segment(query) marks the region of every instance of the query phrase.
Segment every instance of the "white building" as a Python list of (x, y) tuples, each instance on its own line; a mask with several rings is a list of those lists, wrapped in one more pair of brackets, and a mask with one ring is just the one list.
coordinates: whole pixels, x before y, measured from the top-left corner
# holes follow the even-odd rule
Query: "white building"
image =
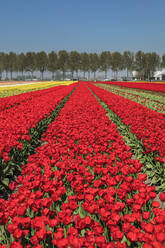
[(164, 69), (157, 71), (154, 72), (154, 76), (152, 76), (156, 79), (154, 80), (165, 80), (165, 67)]

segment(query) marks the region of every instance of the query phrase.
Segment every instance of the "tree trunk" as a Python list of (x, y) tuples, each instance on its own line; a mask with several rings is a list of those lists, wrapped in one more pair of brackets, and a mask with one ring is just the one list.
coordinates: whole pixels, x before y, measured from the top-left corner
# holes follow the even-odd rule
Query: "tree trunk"
[(19, 71), (16, 71), (16, 77), (18, 80), (19, 72)]
[(105, 70), (105, 80), (107, 77), (107, 70)]
[(77, 81), (78, 79), (78, 70), (76, 71), (77, 75)]
[(127, 69), (127, 80), (128, 78), (128, 67)]
[(52, 80), (54, 80), (54, 72), (52, 72)]
[(85, 70), (84, 72), (84, 76), (83, 76), (85, 80)]
[(33, 78), (33, 71), (31, 71), (31, 81)]
[(149, 81), (151, 77), (151, 71), (149, 69)]
[(94, 80), (96, 80), (96, 72), (94, 70)]
[(118, 71), (114, 70), (114, 77), (115, 81), (117, 77), (117, 72)]
[(10, 71), (10, 78), (12, 81), (12, 71)]
[(116, 81), (118, 77), (118, 71), (116, 69)]
[(115, 73), (115, 69), (113, 72), (114, 76), (114, 80), (116, 76)]
[(90, 71), (88, 71), (88, 81), (90, 78)]
[(63, 71), (63, 81), (65, 77), (65, 71)]
[(24, 71), (22, 69), (22, 81), (24, 77)]
[(6, 81), (8, 78), (8, 71), (7, 70), (5, 71), (6, 75)]

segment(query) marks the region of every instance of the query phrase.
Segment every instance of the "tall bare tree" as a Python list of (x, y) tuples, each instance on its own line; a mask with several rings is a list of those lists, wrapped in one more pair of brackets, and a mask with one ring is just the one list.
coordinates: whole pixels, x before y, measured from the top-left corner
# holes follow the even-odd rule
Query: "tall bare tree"
[(165, 54), (162, 55), (161, 63), (161, 67), (164, 68), (165, 68)]
[(48, 56), (48, 72), (49, 70), (52, 74), (52, 80), (54, 80), (55, 74), (55, 73), (58, 69), (58, 59), (57, 54), (53, 51), (49, 53)]
[(6, 76), (6, 80), (8, 80), (9, 64), (9, 55), (10, 54), (6, 53), (4, 55), (3, 65)]
[(8, 56), (8, 63), (10, 75), (10, 79), (12, 80), (12, 75), (16, 68), (16, 60), (17, 56), (14, 52), (10, 52)]
[(41, 80), (43, 80), (43, 75), (47, 68), (48, 63), (48, 59), (47, 54), (43, 51), (36, 53), (36, 67), (40, 72), (41, 77), (40, 75)]
[(98, 71), (99, 67), (99, 57), (97, 53), (90, 53), (89, 56), (90, 65), (90, 69), (94, 74), (94, 80), (96, 80), (96, 71)]
[(68, 70), (69, 60), (69, 56), (67, 52), (68, 51), (62, 50), (60, 52), (59, 50), (58, 57), (58, 68), (62, 71), (63, 75), (63, 79), (64, 81), (66, 71)]
[(74, 73), (75, 72), (77, 72), (77, 80), (78, 78), (78, 71), (80, 68), (80, 54), (76, 51), (71, 51), (69, 54), (68, 68), (69, 68), (72, 74), (72, 79), (73, 81)]
[(83, 72), (84, 74), (83, 78), (84, 77), (85, 80), (85, 74), (89, 69), (90, 63), (89, 58), (89, 54), (85, 52), (84, 52), (80, 54), (80, 68)]
[(140, 49), (135, 55), (135, 68), (138, 73), (139, 77), (138, 75), (139, 78), (144, 78), (145, 74), (144, 65), (145, 67), (145, 56), (144, 51), (143, 53)]
[(122, 57), (121, 53), (117, 52), (113, 52), (111, 55), (111, 68), (114, 73), (114, 78), (117, 79), (118, 75), (118, 71), (123, 69), (123, 55)]
[(159, 55), (154, 52), (152, 53), (145, 53), (144, 56), (144, 67), (145, 75), (144, 73), (145, 79), (149, 79), (153, 76), (153, 72), (159, 67), (160, 63), (160, 59)]
[(2, 78), (2, 74), (4, 70), (4, 61), (5, 53), (4, 52), (0, 52), (0, 81)]
[(25, 58), (25, 54), (23, 53), (21, 53), (17, 55), (17, 71), (20, 72), (21, 72), (21, 78), (23, 81), (24, 77), (24, 73), (26, 69)]
[(26, 71), (31, 73), (31, 79), (33, 79), (33, 75), (35, 70), (36, 70), (36, 53), (32, 52), (27, 52), (25, 56), (25, 69)]
[(127, 78), (128, 78), (129, 71), (133, 70), (134, 66), (134, 53), (130, 51), (124, 51), (123, 56), (123, 66), (125, 70), (126, 68)]
[(107, 77), (107, 73), (110, 68), (111, 64), (112, 56), (111, 58), (111, 53), (108, 51), (103, 51), (100, 55), (100, 69), (102, 72), (103, 70), (105, 74), (104, 76), (106, 80)]

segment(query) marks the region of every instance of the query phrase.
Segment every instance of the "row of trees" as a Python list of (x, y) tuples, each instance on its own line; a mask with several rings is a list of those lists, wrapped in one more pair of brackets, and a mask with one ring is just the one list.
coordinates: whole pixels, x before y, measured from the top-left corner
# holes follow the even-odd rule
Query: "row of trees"
[(165, 54), (161, 57), (155, 52), (150, 53), (146, 53), (139, 51), (135, 54), (130, 51), (125, 51), (122, 55), (120, 52), (116, 52), (104, 51), (100, 54), (94, 53), (87, 53), (85, 52), (81, 53), (74, 51), (69, 52), (62, 50), (57, 53), (53, 51), (47, 54), (43, 51), (39, 52), (30, 52), (17, 54), (13, 52), (8, 53), (0, 52), (0, 78), (2, 78), (2, 73), (5, 72), (7, 79), (9, 73), (12, 80), (13, 76), (13, 72), (17, 72), (17, 73), (23, 80), (25, 72), (30, 72), (32, 79), (35, 71), (39, 71), (41, 76), (41, 80), (43, 80), (43, 75), (46, 70), (52, 73), (52, 79), (56, 78), (55, 77), (55, 73), (58, 71), (62, 72), (63, 78), (64, 80), (66, 72), (70, 72), (73, 79), (76, 72), (76, 78), (78, 78), (78, 74), (80, 71), (83, 73), (83, 77), (86, 78), (86, 74), (88, 74), (88, 80), (92, 72), (95, 80), (97, 71), (103, 71), (106, 79), (108, 70), (112, 70), (114, 74), (114, 78), (117, 78), (118, 72), (125, 69), (128, 77), (129, 72), (135, 70), (138, 72), (139, 78), (149, 78), (153, 76), (153, 72), (158, 68), (165, 67)]

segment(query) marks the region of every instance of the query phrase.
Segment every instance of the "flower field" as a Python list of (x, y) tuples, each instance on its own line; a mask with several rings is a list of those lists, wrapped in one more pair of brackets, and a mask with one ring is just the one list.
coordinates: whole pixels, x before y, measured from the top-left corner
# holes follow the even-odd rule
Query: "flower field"
[(145, 90), (156, 91), (161, 92), (165, 92), (165, 82), (139, 82), (141, 81), (137, 82), (133, 82), (129, 81), (131, 82), (104, 82), (105, 84), (116, 85), (124, 87), (133, 88), (141, 89)]
[[(165, 166), (165, 114), (154, 111), (139, 103), (107, 91), (87, 82), (80, 82), (69, 85), (64, 85), (26, 93), (1, 99), (0, 116), (1, 125), (0, 134), (1, 146), (0, 191), (1, 195), (0, 200), (0, 248), (28, 248), (32, 247), (39, 248), (64, 248), (70, 247), (76, 248), (85, 247), (92, 248), (96, 247), (105, 248), (158, 248), (165, 247)], [(152, 167), (144, 173), (146, 166), (146, 159), (153, 167), (161, 169), (151, 176), (151, 178), (162, 178), (154, 183), (148, 183), (149, 171), (152, 172)], [(136, 151), (140, 152), (142, 158), (138, 158)], [(136, 144), (132, 145), (134, 139)]]
[(53, 86), (65, 85), (69, 85), (75, 82), (71, 81), (47, 81), (43, 82), (37, 81), (39, 82), (4, 82), (0, 82), (0, 97), (5, 97), (20, 94), (25, 92), (29, 92), (44, 89), (49, 88)]
[(141, 104), (153, 110), (157, 111), (161, 113), (165, 113), (165, 93), (158, 92), (154, 91), (150, 91), (133, 88), (123, 87), (116, 85), (107, 84), (103, 83), (96, 83), (95, 85), (100, 87), (113, 93), (129, 99), (136, 102)]
[(107, 103), (110, 108), (120, 117), (125, 124), (130, 126), (130, 131), (136, 134), (137, 137), (142, 140), (146, 148), (146, 152), (153, 152), (157, 151), (164, 163), (165, 161), (165, 124), (165, 114), (158, 113), (148, 109), (148, 108), (142, 106), (142, 105), (124, 98), (120, 96), (116, 96), (116, 95), (101, 89), (99, 89), (95, 86), (90, 86), (94, 93), (99, 96), (100, 99)]
[(2, 109), (0, 113), (1, 124), (0, 141), (1, 143), (0, 154), (2, 154), (2, 151), (9, 152), (11, 147), (15, 146), (19, 146), (19, 139), (25, 139), (23, 140), (29, 139), (28, 131), (30, 128), (35, 126), (38, 121), (39, 121), (52, 111), (59, 102), (66, 96), (67, 96), (70, 91), (73, 87), (73, 84), (69, 88), (65, 86), (58, 86), (58, 88), (51, 88), (43, 91), (39, 91), (33, 92), (29, 94), (21, 95), (12, 98), (12, 102), (7, 108), (2, 105)]

